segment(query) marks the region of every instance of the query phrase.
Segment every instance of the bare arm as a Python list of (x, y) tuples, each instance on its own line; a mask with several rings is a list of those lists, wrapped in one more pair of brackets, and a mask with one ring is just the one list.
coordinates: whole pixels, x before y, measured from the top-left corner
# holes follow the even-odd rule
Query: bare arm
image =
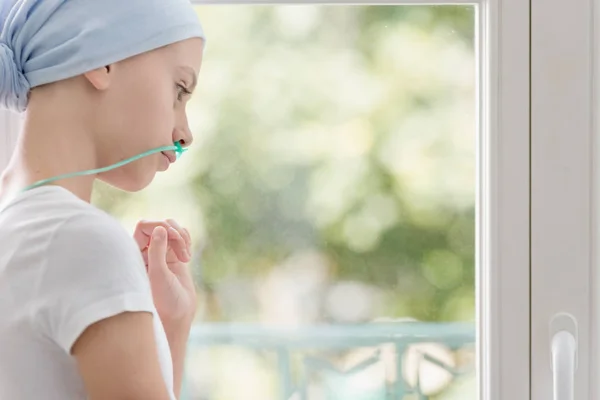
[(179, 399), (182, 386), (186, 354), (187, 344), (189, 337), (190, 327), (183, 327), (179, 328), (166, 325), (165, 329), (171, 353), (173, 365), (174, 390), (177, 399)]
[(78, 339), (72, 348), (72, 353), (75, 358), (87, 392), (90, 400), (171, 400), (162, 375), (159, 363), (151, 313), (143, 312), (125, 312), (98, 322), (88, 327)]
[(173, 385), (175, 393), (178, 398), (181, 389), (184, 371), (186, 348), (197, 305), (197, 296), (195, 286), (187, 263), (191, 257), (191, 239), (188, 231), (183, 228), (173, 220), (164, 221), (142, 221), (138, 223), (134, 237), (145, 260), (152, 291), (154, 303), (164, 328), (171, 352), (173, 367)]

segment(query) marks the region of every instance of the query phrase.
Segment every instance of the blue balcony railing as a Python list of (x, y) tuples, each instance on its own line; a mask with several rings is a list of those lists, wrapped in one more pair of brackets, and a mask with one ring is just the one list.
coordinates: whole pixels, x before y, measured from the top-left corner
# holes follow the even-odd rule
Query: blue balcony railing
[[(326, 397), (329, 400), (400, 400), (411, 393), (417, 400), (427, 400), (428, 396), (421, 384), (423, 378), (418, 371), (410, 384), (405, 380), (406, 354), (411, 346), (426, 344), (440, 345), (449, 351), (473, 347), (475, 340), (475, 325), (467, 323), (377, 322), (363, 325), (321, 325), (296, 328), (287, 328), (240, 324), (201, 324), (194, 327), (191, 334), (189, 347), (190, 351), (203, 347), (233, 346), (274, 355), (277, 361), (275, 366), (279, 387), (279, 400), (311, 400), (307, 393), (311, 377), (318, 373), (330, 388)], [(393, 376), (384, 383), (380, 389), (369, 394), (347, 393), (342, 395), (345, 378), (359, 374), (371, 366), (382, 361), (384, 346), (387, 350), (387, 359), (392, 354)], [(341, 370), (328, 360), (313, 354), (349, 351), (366, 348), (372, 349), (371, 355), (349, 368)], [(426, 362), (446, 372), (450, 377), (458, 377), (473, 372), (473, 362), (465, 366), (452, 365), (430, 353), (417, 351), (418, 359), (415, 363)], [(185, 382), (182, 400), (197, 400)], [(293, 361), (299, 360), (302, 368), (293, 368)], [(193, 376), (193, 369), (188, 368), (187, 377)], [(253, 399), (252, 394), (242, 400)]]

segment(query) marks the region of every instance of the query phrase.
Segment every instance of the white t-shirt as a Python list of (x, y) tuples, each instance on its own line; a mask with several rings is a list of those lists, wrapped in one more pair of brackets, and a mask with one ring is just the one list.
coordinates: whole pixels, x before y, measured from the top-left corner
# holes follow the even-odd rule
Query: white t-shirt
[(22, 192), (0, 211), (0, 399), (31, 400), (78, 400), (87, 398), (82, 381), (70, 352), (71, 347), (86, 327), (97, 321), (127, 311), (143, 311), (153, 313), (159, 358), (164, 378), (173, 400), (173, 375), (171, 355), (165, 333), (153, 303), (149, 282), (142, 257), (134, 240), (117, 221), (104, 212), (78, 198), (63, 187), (49, 185)]

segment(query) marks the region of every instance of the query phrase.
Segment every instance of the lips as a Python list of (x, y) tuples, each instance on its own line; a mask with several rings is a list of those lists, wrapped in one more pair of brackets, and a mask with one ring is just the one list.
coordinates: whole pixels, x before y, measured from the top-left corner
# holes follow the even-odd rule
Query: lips
[(176, 157), (174, 153), (172, 152), (162, 152), (163, 155), (167, 157), (170, 163), (174, 163), (176, 161)]

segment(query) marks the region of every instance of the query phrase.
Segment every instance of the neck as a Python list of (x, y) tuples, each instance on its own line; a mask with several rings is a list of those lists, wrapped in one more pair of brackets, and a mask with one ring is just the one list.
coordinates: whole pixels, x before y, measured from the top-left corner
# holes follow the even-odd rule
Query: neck
[[(23, 128), (16, 145), (15, 151), (7, 168), (0, 178), (0, 194), (1, 198), (12, 197), (29, 185), (41, 180), (67, 173), (97, 168), (97, 159), (95, 146), (91, 139), (92, 135), (84, 128), (85, 124), (63, 108), (59, 109), (52, 107), (41, 107), (34, 109), (35, 104), (30, 104)], [(70, 191), (86, 202), (90, 203), (95, 176), (79, 176), (51, 183), (61, 186)]]

